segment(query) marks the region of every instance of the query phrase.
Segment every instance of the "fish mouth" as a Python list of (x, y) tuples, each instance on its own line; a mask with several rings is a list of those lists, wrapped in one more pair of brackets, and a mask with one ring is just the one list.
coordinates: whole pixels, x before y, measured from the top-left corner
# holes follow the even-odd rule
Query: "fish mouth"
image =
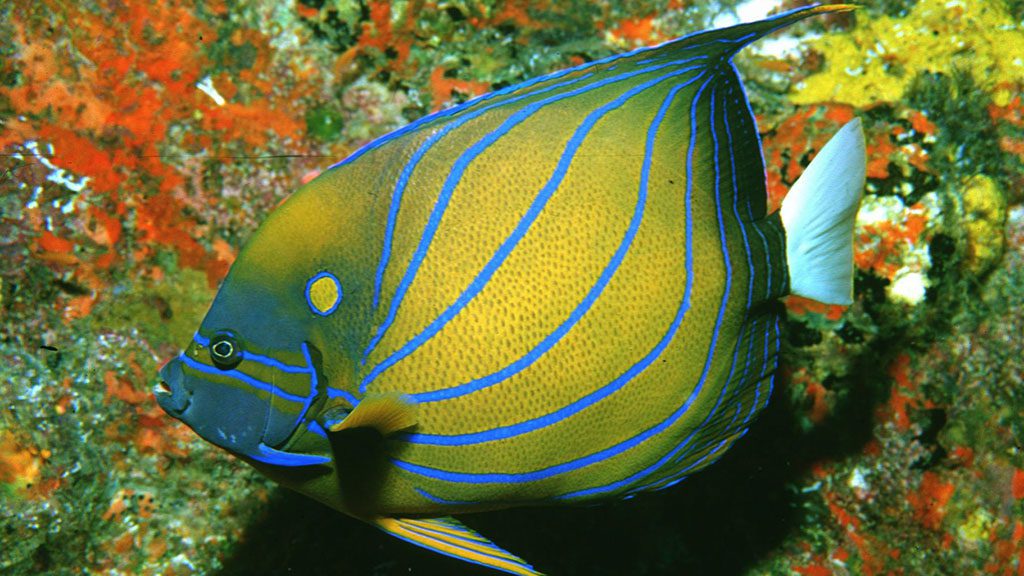
[(193, 394), (184, 387), (184, 376), (180, 358), (174, 358), (161, 369), (159, 374), (160, 378), (152, 389), (154, 395), (159, 405), (169, 414), (179, 419), (190, 406)]

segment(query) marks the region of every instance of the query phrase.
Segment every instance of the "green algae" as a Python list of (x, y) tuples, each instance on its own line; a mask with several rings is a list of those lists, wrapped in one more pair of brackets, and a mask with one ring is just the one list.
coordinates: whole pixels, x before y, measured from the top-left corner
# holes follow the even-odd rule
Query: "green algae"
[(337, 139), (341, 133), (344, 127), (344, 123), (341, 113), (331, 108), (325, 107), (317, 107), (308, 110), (305, 117), (307, 130), (307, 134), (322, 141), (331, 141)]
[(96, 305), (93, 313), (85, 321), (93, 324), (92, 330), (129, 326), (134, 327), (146, 342), (166, 342), (182, 346), (188, 343), (205, 314), (214, 295), (204, 272), (192, 269), (170, 269), (160, 281), (146, 280), (134, 282), (130, 289), (126, 287), (114, 288), (118, 296), (105, 299)]
[(907, 86), (903, 103), (908, 107), (922, 111), (938, 127), (929, 164), (939, 173), (959, 173), (964, 175), (985, 174), (997, 175), (1002, 173), (1006, 162), (1005, 153), (999, 148), (997, 131), (988, 114), (988, 108), (992, 103), (991, 91), (986, 89), (970, 69), (955, 67), (947, 72), (923, 72), (915, 76)]

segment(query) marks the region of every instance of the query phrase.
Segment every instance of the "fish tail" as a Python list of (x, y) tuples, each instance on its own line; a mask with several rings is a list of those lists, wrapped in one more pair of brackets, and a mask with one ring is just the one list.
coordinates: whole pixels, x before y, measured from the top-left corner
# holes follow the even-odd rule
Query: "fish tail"
[(865, 184), (866, 156), (864, 138), (860, 120), (856, 118), (841, 128), (819, 152), (783, 200), (780, 215), (786, 235), (786, 247), (791, 293), (829, 304), (847, 305), (852, 303), (853, 273), (853, 232), (856, 215)]
[(806, 18), (819, 14), (848, 12), (857, 9), (857, 5), (849, 4), (830, 4), (826, 5), (812, 5), (799, 8), (778, 14), (756, 22), (744, 23), (725, 28), (702, 32), (671, 41), (669, 45), (677, 43), (681, 46), (691, 45), (695, 43), (704, 44), (720, 43), (721, 49), (730, 57), (747, 45), (765, 36)]

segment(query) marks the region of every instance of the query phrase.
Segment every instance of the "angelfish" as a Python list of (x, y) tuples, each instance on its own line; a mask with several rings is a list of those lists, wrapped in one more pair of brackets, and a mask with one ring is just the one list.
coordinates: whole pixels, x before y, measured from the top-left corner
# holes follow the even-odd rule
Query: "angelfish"
[(859, 120), (846, 124), (819, 153), (775, 213), (767, 214), (765, 169), (755, 122), (731, 56), (748, 43), (810, 15), (851, 10), (853, 5), (805, 7), (761, 21), (697, 34), (536, 78), (423, 118), (366, 145), (304, 186), (272, 213), (243, 248), (188, 348), (162, 368), (155, 394), (164, 411), (284, 485), (419, 546), (513, 574), (539, 574), (529, 564), (454, 519), (450, 515), (516, 506), (618, 499), (671, 486), (718, 459), (748, 428), (770, 397), (780, 338), (780, 297), (792, 293), (835, 305), (852, 302), (853, 225), (864, 183), (865, 149)]

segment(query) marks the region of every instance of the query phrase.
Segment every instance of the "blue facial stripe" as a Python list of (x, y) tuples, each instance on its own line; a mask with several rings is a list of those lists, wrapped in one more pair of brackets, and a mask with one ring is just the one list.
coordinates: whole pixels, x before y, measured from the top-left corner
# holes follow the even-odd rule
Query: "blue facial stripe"
[[(648, 130), (637, 201), (630, 225), (614, 256), (607, 266), (598, 282), (564, 323), (529, 353), (501, 371), (458, 387), (433, 392), (410, 395), (416, 402), (428, 402), (454, 395), (437, 398), (443, 394), (459, 391), (458, 395), (467, 394), (506, 378), (530, 365), (567, 333), (600, 295), (624, 258), (641, 223), (647, 196), (649, 172), (657, 132), (678, 92), (699, 79), (699, 75), (685, 83), (674, 87), (669, 91)], [(412, 434), (405, 435), (403, 439), (411, 443), (438, 445), (466, 445), (503, 439), (519, 435), (554, 424), (583, 410), (606, 398), (627, 384), (659, 356), (675, 333), (670, 328), (660, 343), (643, 359), (635, 364), (626, 372), (604, 386), (552, 413), (515, 424), (474, 433), (456, 435)], [(686, 289), (688, 293), (692, 278), (688, 276)], [(466, 389), (474, 385), (476, 389)]]
[(276, 389), (273, 385), (267, 383), (241, 372), (236, 369), (226, 370), (222, 370), (212, 366), (207, 365), (190, 358), (186, 355), (182, 354), (180, 357), (185, 365), (197, 371), (212, 375), (228, 377), (244, 383), (256, 389), (281, 398), (287, 401), (299, 403), (304, 403), (306, 398), (286, 393)]
[[(625, 441), (584, 457), (530, 472), (520, 473), (465, 473), (433, 468), (395, 459), (390, 460), (395, 466), (408, 472), (430, 478), (451, 482), (472, 484), (493, 483), (525, 483), (544, 479), (579, 469), (605, 460), (623, 453), (670, 428), (686, 413), (701, 391), (711, 363), (716, 342), (712, 340), (704, 370), (700, 380), (685, 402), (672, 414), (660, 423)], [(638, 373), (651, 364), (674, 337), (690, 305), (690, 297), (693, 279), (691, 198), (692, 194), (693, 152), (696, 146), (696, 111), (701, 95), (713, 78), (712, 76), (702, 84), (695, 94), (691, 108), (691, 132), (687, 155), (686, 214), (687, 229), (686, 240), (686, 285), (682, 302), (670, 328), (659, 344), (642, 360), (629, 371)], [(716, 334), (724, 310), (720, 310), (714, 334)]]
[[(254, 362), (290, 374), (308, 374), (310, 378), (310, 389), (308, 394), (304, 397), (299, 396), (282, 391), (272, 384), (260, 380), (235, 368), (230, 370), (222, 370), (197, 361), (184, 354), (180, 356), (183, 362), (188, 366), (198, 371), (213, 375), (226, 376), (242, 382), (256, 389), (260, 390), (287, 401), (301, 403), (303, 407), (297, 420), (297, 424), (302, 419), (316, 395), (317, 377), (306, 343), (302, 343), (302, 351), (307, 365), (302, 367), (285, 364), (273, 358), (248, 351), (243, 351), (243, 361), (248, 362)], [(209, 345), (210, 340), (197, 333), (194, 337), (195, 342), (205, 347)]]
[[(299, 426), (305, 418), (310, 406), (316, 397), (318, 385), (318, 375), (313, 367), (313, 363), (309, 351), (309, 347), (307, 343), (303, 342), (301, 348), (309, 370), (310, 378), (309, 392), (304, 399), (302, 408), (297, 416), (293, 426), (293, 429)], [(278, 391), (277, 387), (275, 385), (275, 391)]]
[(404, 166), (395, 185), (389, 210), (385, 231), (382, 252), (376, 272), (373, 297), (373, 309), (378, 308), (384, 275), (390, 260), (394, 231), (403, 195), (412, 174), (425, 154), (443, 137), (455, 129), (493, 109), (506, 106), (525, 99), (579, 83), (589, 78), (593, 74), (585, 74), (576, 78), (551, 85), (535, 91), (523, 94), (471, 111), (447, 124), (432, 134), (423, 142)]
[[(309, 373), (313, 371), (310, 363), (306, 366), (298, 366), (286, 364), (274, 358), (258, 354), (247, 350), (243, 350), (243, 360), (256, 362), (286, 373), (296, 374)], [(204, 337), (200, 334), (196, 333), (193, 338), (196, 343), (204, 347), (208, 347), (210, 340)]]
[[(375, 348), (393, 322), (406, 293), (413, 281), (432, 241), (453, 193), (469, 164), (492, 144), (525, 120), (549, 104), (585, 93), (641, 75), (652, 73), (665, 68), (678, 66), (705, 57), (699, 56), (654, 66), (604, 79), (564, 93), (559, 94), (534, 102), (515, 112), (499, 126), (461, 154), (454, 164), (444, 184), (410, 263), (391, 301), (387, 315), (364, 352), (364, 361)], [(560, 183), (579, 143), (600, 117), (610, 109), (621, 106), (621, 102), (610, 108), (611, 102), (590, 114), (573, 135), (562, 154), (557, 168), (511, 236), (507, 239), (488, 265), (496, 269), (529, 227)], [(379, 375), (430, 337), (419, 335), (373, 368), (362, 381), (360, 391), (365, 392), (368, 385)], [(461, 307), (457, 302), (445, 312), (452, 317)], [(644, 88), (664, 80), (664, 76), (643, 84)], [(478, 277), (470, 287), (479, 290), (486, 282), (486, 278), (476, 287)], [(448, 320), (435, 320), (432, 325), (438, 329)], [(626, 93), (637, 93), (639, 86), (632, 89)], [(685, 72), (679, 69), (675, 75)]]

